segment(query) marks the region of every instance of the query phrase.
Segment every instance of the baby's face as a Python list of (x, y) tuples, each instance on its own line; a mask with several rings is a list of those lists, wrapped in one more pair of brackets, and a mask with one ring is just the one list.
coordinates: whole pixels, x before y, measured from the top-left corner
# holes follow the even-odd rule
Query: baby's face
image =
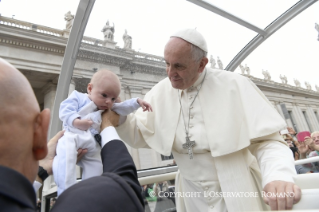
[(120, 90), (117, 85), (116, 87), (111, 83), (102, 82), (98, 82), (93, 84), (91, 83), (88, 84), (88, 89), (87, 87), (89, 97), (97, 106), (99, 110), (102, 110), (111, 109), (115, 100), (119, 96)]

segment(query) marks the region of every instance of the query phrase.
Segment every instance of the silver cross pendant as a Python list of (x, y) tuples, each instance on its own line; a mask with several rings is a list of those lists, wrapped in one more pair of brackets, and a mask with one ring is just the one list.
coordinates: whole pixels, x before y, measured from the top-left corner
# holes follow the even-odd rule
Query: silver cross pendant
[(188, 136), (186, 136), (186, 143), (185, 143), (182, 145), (184, 149), (188, 149), (188, 154), (191, 160), (192, 158), (193, 160), (193, 153), (192, 148), (196, 145), (195, 141), (190, 141), (190, 140)]

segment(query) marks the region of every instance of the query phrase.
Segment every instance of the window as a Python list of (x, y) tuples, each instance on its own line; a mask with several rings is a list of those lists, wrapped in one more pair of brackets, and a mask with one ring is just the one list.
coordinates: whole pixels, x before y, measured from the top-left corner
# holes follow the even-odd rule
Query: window
[(312, 127), (311, 126), (310, 121), (306, 112), (307, 111), (302, 111), (303, 114), (307, 124), (309, 130), (312, 131), (313, 131)]
[(317, 111), (314, 111), (314, 113), (316, 117), (318, 122), (319, 122), (319, 117)]
[(170, 156), (167, 156), (161, 155), (162, 161), (174, 159), (173, 154), (172, 156), (172, 152)]
[(292, 122), (293, 126), (293, 127), (297, 134), (299, 132), (296, 122), (293, 116), (292, 111), (288, 111), (289, 117)]

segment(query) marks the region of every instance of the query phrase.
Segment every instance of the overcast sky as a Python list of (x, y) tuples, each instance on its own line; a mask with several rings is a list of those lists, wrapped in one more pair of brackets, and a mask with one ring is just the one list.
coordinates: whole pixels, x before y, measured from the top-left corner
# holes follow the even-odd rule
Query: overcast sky
[[(196, 28), (206, 38), (209, 50), (208, 55), (213, 55), (216, 60), (218, 55), (225, 67), (238, 52), (254, 37), (256, 33), (189, 2), (184, 0), (96, 0), (84, 35), (88, 36), (103, 39), (102, 29), (107, 20), (115, 24), (115, 41), (119, 47), (124, 47), (122, 36), (126, 28), (133, 41), (133, 49), (142, 52), (162, 56), (164, 47), (170, 35), (178, 29), (187, 28)], [(280, 83), (279, 74), (286, 75), (288, 79), (288, 84), (294, 85), (293, 78), (299, 79), (301, 86), (305, 88), (305, 81), (309, 81), (315, 91), (315, 84), (319, 85), (319, 48), (318, 33), (315, 28), (315, 23), (319, 23), (319, 3), (317, 2), (284, 26), (260, 46), (242, 62), (250, 67), (252, 76), (263, 78), (262, 69), (269, 71), (272, 79)], [(68, 11), (75, 15), (79, 0), (0, 0), (0, 15), (22, 20), (59, 29), (65, 29), (64, 14)], [(290, 0), (207, 0), (213, 4), (263, 29), (282, 13), (298, 1)], [(240, 73), (239, 67), (235, 72)]]

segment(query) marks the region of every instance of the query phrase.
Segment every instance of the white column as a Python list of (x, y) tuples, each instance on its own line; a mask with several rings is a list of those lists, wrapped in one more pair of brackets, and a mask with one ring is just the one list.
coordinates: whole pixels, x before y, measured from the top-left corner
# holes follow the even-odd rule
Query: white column
[[(68, 95), (70, 95), (75, 89), (75, 82), (72, 78), (71, 81), (72, 82), (70, 82)], [(81, 178), (82, 177), (82, 173), (81, 168), (80, 166), (76, 165), (76, 176), (77, 178)]]
[(138, 97), (142, 98), (143, 94), (142, 93), (142, 89), (144, 89), (140, 86), (130, 86), (131, 98), (135, 98)]
[(48, 108), (51, 110), (51, 114), (52, 116), (52, 111), (55, 98), (56, 92), (56, 88), (57, 88), (56, 84), (49, 82), (51, 83), (46, 84), (42, 89), (42, 91), (44, 94), (44, 108)]
[[(128, 99), (136, 97), (139, 97), (139, 94), (135, 92), (134, 92), (136, 90), (133, 90), (133, 92), (132, 91), (132, 87), (130, 86), (124, 86), (123, 91), (124, 89), (123, 95), (125, 99), (122, 99), (122, 101)], [(130, 152), (134, 162), (137, 169), (137, 170), (141, 169), (141, 164), (139, 150), (134, 148), (131, 148), (131, 152)]]
[(274, 102), (275, 106), (275, 107), (280, 115), (281, 115), (282, 118), (285, 119), (284, 115), (279, 102)]
[(68, 92), (69, 96), (75, 89), (75, 83), (73, 79), (72, 78), (70, 83), (69, 90), (69, 94)]
[[(48, 108), (51, 110), (51, 114), (52, 116), (52, 111), (55, 98), (57, 85), (51, 82), (50, 82), (43, 87), (42, 91), (44, 94), (44, 108)], [(51, 187), (55, 185), (54, 181), (53, 176), (49, 176), (45, 181), (43, 186), (43, 190), (45, 191), (50, 189)]]
[(129, 86), (126, 86), (124, 89), (124, 99), (122, 100), (126, 100), (131, 98), (131, 95)]
[(125, 86), (122, 85), (121, 87), (121, 91), (119, 96), (121, 100), (122, 101), (126, 100), (125, 91)]
[(307, 130), (306, 124), (304, 123), (305, 121), (302, 113), (300, 109), (297, 105), (293, 105), (293, 110), (292, 110), (297, 126), (299, 130), (299, 131), (303, 131)]
[(312, 126), (311, 126), (313, 131), (318, 131), (319, 129), (319, 124), (316, 117), (313, 109), (309, 106), (307, 106), (307, 113)]
[[(293, 120), (287, 119), (286, 119), (282, 110), (281, 106), (279, 102), (275, 102), (276, 106), (276, 108), (279, 113), (286, 122), (287, 126), (294, 128), (292, 121)], [(288, 110), (287, 111), (288, 113)]]

